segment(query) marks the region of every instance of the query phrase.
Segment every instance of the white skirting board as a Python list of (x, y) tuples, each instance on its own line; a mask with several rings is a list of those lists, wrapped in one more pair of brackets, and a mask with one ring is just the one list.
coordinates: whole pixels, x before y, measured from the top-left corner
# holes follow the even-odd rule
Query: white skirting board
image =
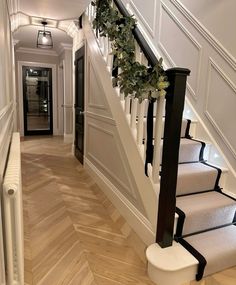
[(101, 189), (117, 209), (119, 212), (125, 219), (130, 226), (138, 235), (143, 242), (147, 245), (149, 245), (153, 243), (155, 239), (155, 235), (151, 228), (151, 226), (148, 220), (133, 206), (127, 198), (123, 196), (120, 192), (89, 160), (85, 157), (84, 162), (85, 167), (92, 175), (92, 176)]

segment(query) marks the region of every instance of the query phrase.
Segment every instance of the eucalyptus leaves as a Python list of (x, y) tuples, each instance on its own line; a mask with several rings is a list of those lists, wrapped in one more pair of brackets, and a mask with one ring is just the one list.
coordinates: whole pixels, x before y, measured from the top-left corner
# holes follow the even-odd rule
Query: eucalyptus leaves
[(133, 95), (141, 101), (144, 99), (155, 99), (161, 96), (165, 96), (166, 92), (165, 90), (169, 85), (162, 64), (162, 60), (161, 58), (155, 67), (146, 67), (145, 65), (141, 64), (135, 60), (135, 40), (132, 32), (135, 27), (136, 23), (135, 19), (131, 16), (124, 16), (120, 14), (118, 10), (111, 5), (112, 0), (97, 0), (92, 2), (92, 5), (96, 6), (96, 16), (93, 23), (94, 28), (100, 33), (100, 36), (108, 37), (112, 44), (112, 53), (114, 56), (114, 67), (119, 67), (121, 71), (118, 76), (119, 77), (113, 79), (113, 86), (119, 85), (121, 92), (125, 94), (125, 96), (129, 95)]

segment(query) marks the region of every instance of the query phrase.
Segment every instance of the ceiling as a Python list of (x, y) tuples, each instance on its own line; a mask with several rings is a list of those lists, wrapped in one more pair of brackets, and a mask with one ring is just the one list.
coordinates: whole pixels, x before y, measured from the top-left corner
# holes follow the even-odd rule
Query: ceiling
[(87, 6), (89, 1), (87, 0), (19, 0), (19, 11), (26, 13), (28, 15), (59, 20), (70, 19), (77, 19), (83, 12)]
[[(38, 26), (30, 25), (26, 25), (28, 26), (21, 27), (16, 31), (14, 33), (14, 40), (18, 42), (17, 47), (18, 48), (23, 48), (21, 47), (28, 48), (36, 48), (38, 29), (42, 30), (42, 28)], [(72, 44), (72, 38), (66, 34), (66, 32), (56, 28), (48, 28), (45, 30), (51, 31), (52, 35), (53, 43), (54, 47), (55, 48), (51, 49), (59, 53), (61, 48), (64, 44)]]
[(12, 27), (14, 40), (16, 40), (17, 44), (16, 48), (36, 48), (37, 34), (39, 29), (42, 29), (41, 21), (45, 19), (48, 23), (46, 30), (51, 31), (54, 45), (53, 50), (58, 53), (61, 49), (61, 47), (72, 43), (72, 38), (65, 33), (72, 22), (78, 20), (79, 16), (84, 12), (90, 1), (88, 0), (22, 0), (18, 0), (17, 4), (12, 11), (11, 16)]

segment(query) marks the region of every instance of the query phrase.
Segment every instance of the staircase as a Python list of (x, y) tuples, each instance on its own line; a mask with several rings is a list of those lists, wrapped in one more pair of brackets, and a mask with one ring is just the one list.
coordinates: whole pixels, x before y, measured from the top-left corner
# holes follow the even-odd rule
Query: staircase
[(182, 244), (199, 262), (198, 271), (195, 279), (199, 280), (203, 277), (236, 265), (236, 200), (225, 194), (219, 186), (222, 170), (208, 163), (207, 162), (207, 157), (205, 153), (206, 147), (205, 142), (195, 140), (188, 133), (189, 127), (181, 139), (179, 154), (178, 181), (176, 195), (176, 211), (179, 216), (175, 236), (176, 241)]
[[(164, 229), (161, 234), (165, 237), (167, 232), (172, 244), (173, 235), (175, 240), (172, 247), (150, 245), (147, 251), (147, 257), (149, 264), (149, 274), (152, 280), (160, 285), (168, 285), (183, 284), (180, 282), (194, 279), (199, 280), (214, 273), (236, 265), (236, 200), (225, 193), (220, 186), (222, 170), (208, 162), (208, 156), (210, 145), (193, 137), (190, 132), (192, 124), (191, 120), (187, 118), (182, 120), (182, 126), (180, 126), (180, 144), (177, 156), (178, 165), (169, 163), (169, 172), (178, 170), (176, 193), (173, 197), (177, 220), (174, 228), (174, 215), (162, 209), (161, 198), (159, 202), (159, 215), (161, 211), (163, 215), (158, 217), (157, 234), (161, 226), (171, 226), (171, 231)], [(151, 130), (151, 144), (153, 148), (151, 161), (147, 161), (147, 173), (153, 187), (158, 194), (168, 196), (170, 193), (163, 193), (161, 183), (168, 182), (164, 176), (165, 168), (164, 162), (161, 158), (167, 153), (171, 157), (171, 145), (167, 151), (165, 144), (167, 130), (163, 133), (164, 124), (163, 113), (167, 117), (164, 111), (165, 107), (164, 99), (160, 98), (155, 103), (151, 112), (152, 124), (151, 128), (148, 121), (150, 104), (146, 99), (139, 105), (138, 100), (130, 96), (125, 97), (120, 91), (119, 87), (115, 87), (115, 93), (119, 100), (131, 132), (143, 162), (145, 158), (145, 152), (148, 148), (148, 136), (145, 129)], [(111, 53), (111, 44), (106, 37), (101, 37), (95, 31), (97, 42), (109, 72), (112, 76), (113, 60)], [(137, 60), (148, 66), (150, 62), (145, 55), (139, 45), (137, 45), (136, 56)], [(87, 11), (88, 18), (91, 23), (95, 16), (94, 6), (90, 6)], [(169, 266), (168, 264), (180, 259), (183, 258), (183, 265)], [(171, 189), (171, 195), (175, 193), (175, 189)], [(169, 224), (165, 221), (169, 219), (169, 214), (171, 215)], [(180, 256), (176, 259), (176, 252)], [(113, 5), (120, 1), (114, 1)]]

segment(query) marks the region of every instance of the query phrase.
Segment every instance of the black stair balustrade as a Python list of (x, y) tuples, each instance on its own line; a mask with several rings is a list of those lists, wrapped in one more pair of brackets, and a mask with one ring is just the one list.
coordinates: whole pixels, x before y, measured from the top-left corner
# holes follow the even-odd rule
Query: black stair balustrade
[[(167, 90), (166, 99), (165, 119), (162, 156), (161, 175), (158, 216), (156, 236), (156, 242), (163, 248), (171, 246), (173, 241), (173, 232), (175, 215), (176, 201), (176, 189), (178, 169), (178, 160), (180, 140), (180, 136), (185, 97), (187, 77), (190, 73), (190, 69), (180, 68), (171, 68), (165, 71), (170, 85)], [(153, 127), (154, 121), (153, 112), (154, 102), (152, 99), (149, 103), (147, 117), (147, 131), (146, 154), (145, 172), (148, 176), (148, 163), (152, 164), (153, 158)], [(154, 67), (158, 62), (158, 60), (150, 47), (137, 26), (133, 29), (133, 34), (135, 39), (146, 58), (149, 66)], [(125, 7), (121, 0), (113, 0), (114, 6), (115, 4), (119, 11), (123, 16), (129, 16), (129, 13)], [(113, 64), (112, 74), (115, 79), (118, 75), (118, 69)]]

